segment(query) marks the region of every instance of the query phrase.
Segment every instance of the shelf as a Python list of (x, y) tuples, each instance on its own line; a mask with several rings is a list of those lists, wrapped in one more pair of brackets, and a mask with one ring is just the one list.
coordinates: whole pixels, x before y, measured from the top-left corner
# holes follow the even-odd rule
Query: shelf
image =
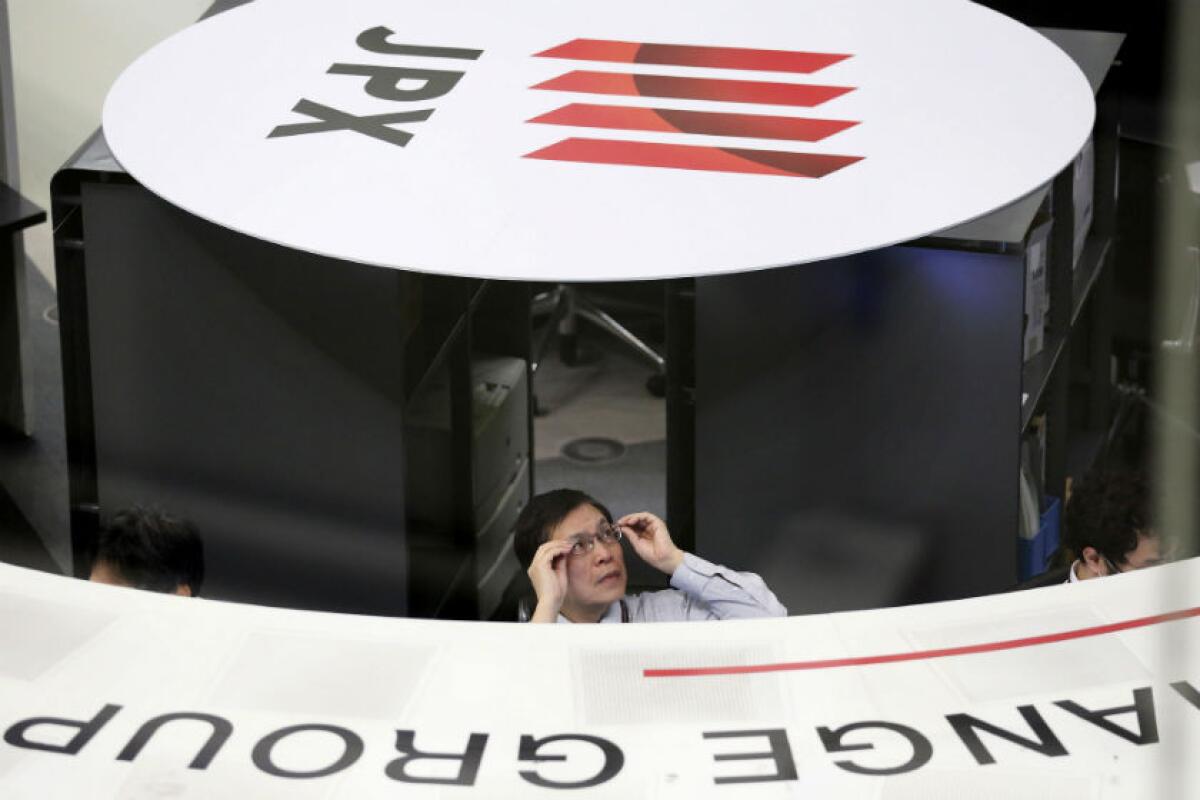
[(475, 312), (490, 285), (489, 281), (480, 281), (471, 294), (462, 310), (444, 336), (440, 337), (441, 341), (436, 352), (414, 383), (405, 400), (406, 406), (421, 393), (436, 372), (447, 363), (451, 349), (458, 339), (466, 330), (468, 317)]
[(1027, 395), (1021, 407), (1021, 432), (1026, 429), (1045, 391), (1051, 376), (1063, 352), (1067, 337), (1061, 334), (1052, 337), (1048, 332), (1046, 341), (1042, 351), (1026, 362), (1022, 371), (1022, 394)]
[(1067, 476), (1079, 480), (1093, 467), (1103, 448), (1106, 440), (1107, 431), (1084, 431), (1073, 433), (1068, 441), (1067, 450), (1066, 466)]
[(1099, 235), (1093, 230), (1087, 236), (1078, 267), (1072, 271), (1072, 303), (1071, 326), (1074, 327), (1082, 309), (1103, 269), (1112, 244), (1112, 237)]
[(1080, 313), (1106, 263), (1112, 244), (1112, 238), (1089, 233), (1077, 268), (1072, 277), (1073, 286), (1071, 324), (1066, 333), (1054, 334), (1047, 330), (1047, 340), (1042, 351), (1023, 365), (1021, 393), (1028, 395), (1022, 406), (1021, 431), (1026, 429), (1058, 363), (1067, 342), (1072, 335)]
[(45, 221), (46, 215), (43, 210), (27, 200), (17, 191), (4, 183), (0, 181), (0, 233), (14, 233), (20, 230)]

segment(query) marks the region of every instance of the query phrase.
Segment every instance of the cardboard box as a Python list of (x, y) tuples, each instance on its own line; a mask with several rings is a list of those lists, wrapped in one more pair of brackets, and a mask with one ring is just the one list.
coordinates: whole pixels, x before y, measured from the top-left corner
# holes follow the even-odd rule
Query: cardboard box
[(1049, 309), (1048, 277), (1047, 273), (1049, 235), (1053, 220), (1044, 216), (1035, 221), (1025, 248), (1025, 280), (1023, 358), (1027, 361), (1042, 351), (1044, 343), (1046, 317)]

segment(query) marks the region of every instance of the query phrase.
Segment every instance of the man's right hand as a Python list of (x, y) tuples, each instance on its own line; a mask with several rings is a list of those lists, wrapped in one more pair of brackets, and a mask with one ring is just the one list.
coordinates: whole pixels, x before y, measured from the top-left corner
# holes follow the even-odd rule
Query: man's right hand
[(535, 553), (527, 573), (532, 584), (537, 598), (536, 608), (530, 620), (532, 622), (555, 622), (565, 598), (568, 585), (567, 558), (573, 543), (563, 540), (552, 540), (542, 544)]

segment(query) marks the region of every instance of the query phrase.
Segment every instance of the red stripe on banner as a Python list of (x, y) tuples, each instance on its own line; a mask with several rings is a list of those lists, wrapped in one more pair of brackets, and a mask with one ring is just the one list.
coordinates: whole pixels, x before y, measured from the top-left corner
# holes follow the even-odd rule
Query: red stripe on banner
[(577, 39), (535, 54), (536, 56), (566, 59), (729, 69), (771, 71), (809, 74), (849, 58), (849, 54), (843, 54), (706, 46), (679, 45), (586, 39)]
[(739, 149), (627, 141), (572, 138), (525, 155), (526, 158), (591, 163), (785, 176), (819, 178), (859, 161), (861, 157), (746, 149)]
[(948, 648), (870, 656), (800, 662), (740, 666), (642, 670), (646, 678), (736, 675), (788, 671), (814, 670), (913, 661), (1009, 650), (1097, 636), (1200, 616), (1200, 607), (1081, 629), (1024, 638)]
[(603, 94), (687, 99), (812, 107), (852, 91), (854, 87), (843, 87), (765, 82), (585, 71), (573, 71), (530, 87), (538, 89)]
[(585, 104), (571, 104), (529, 120), (528, 122), (585, 127), (711, 135), (816, 142), (858, 124), (853, 121), (831, 120), (755, 115)]

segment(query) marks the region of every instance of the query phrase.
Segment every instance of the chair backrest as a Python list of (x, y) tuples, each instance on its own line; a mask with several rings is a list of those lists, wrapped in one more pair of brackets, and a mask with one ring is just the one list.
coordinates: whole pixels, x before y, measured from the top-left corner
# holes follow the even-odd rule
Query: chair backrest
[(536, 596), (531, 593), (523, 595), (518, 599), (516, 616), (518, 622), (528, 622), (536, 606)]
[(1069, 576), (1068, 573), (1070, 566), (1060, 567), (1048, 570), (1025, 581), (1012, 588), (1013, 591), (1029, 589), (1061, 584), (1067, 581)]

